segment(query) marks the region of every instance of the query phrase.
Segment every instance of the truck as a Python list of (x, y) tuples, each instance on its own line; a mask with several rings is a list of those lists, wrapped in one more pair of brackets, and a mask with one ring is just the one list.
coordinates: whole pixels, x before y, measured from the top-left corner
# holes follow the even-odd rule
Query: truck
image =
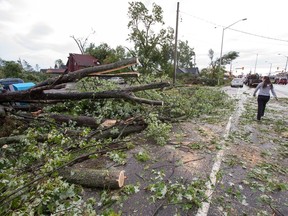
[(262, 82), (261, 77), (260, 78), (259, 74), (255, 73), (257, 74), (249, 74), (247, 75), (244, 83), (248, 86), (251, 87), (257, 87), (258, 84)]

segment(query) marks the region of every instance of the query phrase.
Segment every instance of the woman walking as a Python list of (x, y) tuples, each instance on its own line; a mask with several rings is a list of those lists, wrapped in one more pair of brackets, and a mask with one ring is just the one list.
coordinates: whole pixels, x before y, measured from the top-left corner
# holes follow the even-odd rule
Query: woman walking
[(268, 76), (264, 76), (261, 83), (258, 84), (254, 92), (253, 96), (255, 97), (258, 90), (259, 90), (258, 97), (257, 99), (258, 105), (257, 120), (260, 121), (262, 116), (264, 116), (264, 114), (267, 102), (270, 100), (270, 90), (277, 101), (278, 99), (274, 90), (273, 85), (271, 82), (269, 77)]

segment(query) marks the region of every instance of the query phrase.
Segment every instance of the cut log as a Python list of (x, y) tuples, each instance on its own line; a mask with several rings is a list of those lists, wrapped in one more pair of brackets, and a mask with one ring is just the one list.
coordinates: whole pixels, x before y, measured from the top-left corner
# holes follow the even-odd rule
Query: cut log
[(94, 188), (116, 189), (117, 189), (121, 188), (124, 184), (125, 179), (124, 170), (118, 171), (120, 170), (99, 170), (88, 168), (72, 168), (68, 167), (63, 169), (62, 168), (59, 172), (60, 177), (61, 176), (69, 182), (72, 183), (81, 185), (85, 187)]

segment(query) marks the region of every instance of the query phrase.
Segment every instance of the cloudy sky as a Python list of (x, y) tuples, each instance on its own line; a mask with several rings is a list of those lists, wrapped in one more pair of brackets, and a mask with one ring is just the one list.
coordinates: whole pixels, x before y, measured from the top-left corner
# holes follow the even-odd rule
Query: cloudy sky
[[(237, 51), (241, 55), (226, 68), (231, 69), (236, 74), (254, 72), (265, 74), (284, 70), (288, 59), (288, 45), (287, 6), (286, 0), (265, 1), (261, 0), (243, 0), (239, 1), (223, 0), (203, 0), (199, 1), (185, 0), (142, 0), (147, 8), (151, 8), (153, 2), (161, 6), (164, 12), (164, 19), (166, 26), (176, 28), (176, 16), (177, 2), (179, 2), (179, 17), (178, 40), (187, 40), (190, 47), (194, 48), (196, 55), (196, 64), (201, 69), (208, 66), (210, 61), (208, 54), (209, 49), (214, 50), (215, 58), (220, 56), (222, 33), (224, 28), (223, 54), (232, 51)], [(84, 0), (80, 1), (74, 0), (0, 0), (0, 58), (4, 60), (12, 60), (23, 59), (30, 63), (34, 68), (37, 63), (42, 68), (53, 67), (56, 59), (61, 59), (66, 63), (69, 53), (79, 53), (78, 47), (70, 36), (74, 35), (77, 38), (86, 38), (94, 29), (96, 33), (89, 36), (89, 41), (98, 44), (105, 42), (113, 48), (119, 45), (129, 46), (127, 39), (129, 31), (127, 27), (128, 21), (127, 13), (129, 5), (127, 0)], [(238, 21), (246, 17), (247, 21)], [(225, 28), (232, 24), (231, 28)], [(244, 70), (238, 69), (244, 67)]]

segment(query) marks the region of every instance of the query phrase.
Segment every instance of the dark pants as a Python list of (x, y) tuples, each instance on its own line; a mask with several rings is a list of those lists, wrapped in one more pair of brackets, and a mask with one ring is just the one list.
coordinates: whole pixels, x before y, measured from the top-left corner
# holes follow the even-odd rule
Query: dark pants
[(260, 120), (263, 115), (264, 117), (264, 114), (267, 102), (270, 100), (270, 96), (268, 96), (258, 95), (258, 100), (257, 98), (258, 104), (258, 109), (257, 116), (257, 120)]

